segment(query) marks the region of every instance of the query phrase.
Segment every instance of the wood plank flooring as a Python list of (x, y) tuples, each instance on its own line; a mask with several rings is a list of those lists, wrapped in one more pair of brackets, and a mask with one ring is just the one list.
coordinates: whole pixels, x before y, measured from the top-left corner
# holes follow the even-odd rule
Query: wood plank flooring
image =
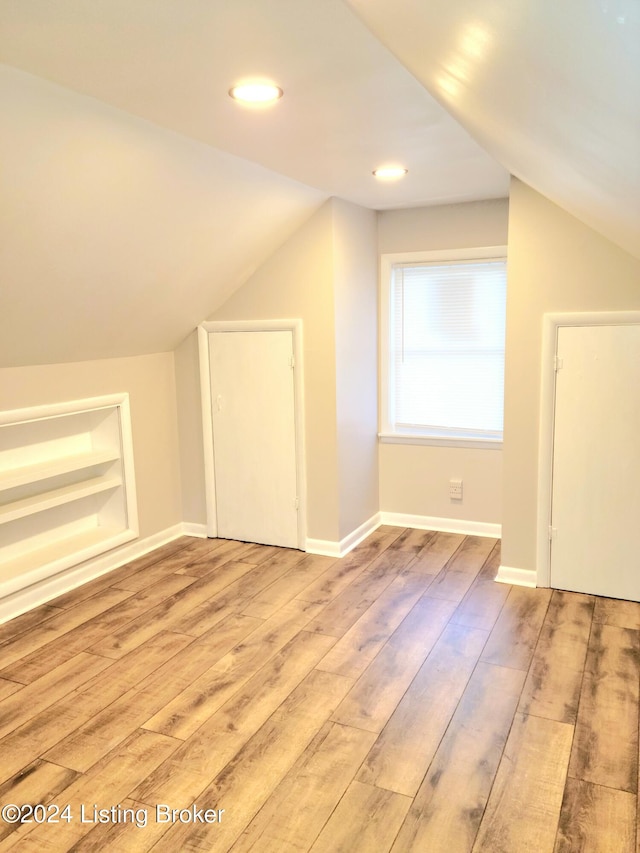
[(264, 853), (406, 853), (549, 853), (573, 851), (640, 853), (637, 831), (640, 676), (640, 604), (556, 591), (510, 587), (492, 581), (500, 562), (499, 543), (478, 537), (381, 527), (342, 560), (223, 540), (180, 539), (0, 627), (0, 806), (25, 804), (25, 821), (13, 823), (11, 808), (0, 821), (0, 851), (224, 851)]

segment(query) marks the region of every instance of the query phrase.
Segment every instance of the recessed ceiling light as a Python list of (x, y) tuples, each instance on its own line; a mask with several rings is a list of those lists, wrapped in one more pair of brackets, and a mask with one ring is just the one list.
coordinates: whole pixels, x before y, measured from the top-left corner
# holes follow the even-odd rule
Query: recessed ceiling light
[(398, 166), (386, 166), (375, 169), (372, 174), (377, 178), (383, 180), (391, 180), (398, 179), (405, 176), (408, 172), (408, 169)]
[(229, 90), (229, 94), (233, 99), (246, 104), (262, 105), (274, 102), (281, 98), (283, 94), (283, 90), (274, 84), (268, 83), (244, 83), (233, 87)]

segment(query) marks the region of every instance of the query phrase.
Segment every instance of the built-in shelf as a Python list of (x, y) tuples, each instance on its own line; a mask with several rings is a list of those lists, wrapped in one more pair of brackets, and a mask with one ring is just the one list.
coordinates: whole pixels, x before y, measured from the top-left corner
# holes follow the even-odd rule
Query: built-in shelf
[(137, 515), (128, 396), (121, 394), (0, 413), (0, 597), (10, 594), (92, 558), (137, 537)]
[(120, 478), (109, 476), (99, 476), (93, 478), (15, 501), (0, 507), (0, 524), (4, 524), (35, 513), (47, 510), (84, 497), (119, 488), (121, 484)]
[(63, 457), (4, 471), (0, 471), (0, 491), (10, 489), (77, 471), (81, 471), (92, 467), (120, 459), (120, 452), (110, 449), (81, 453)]
[(72, 566), (76, 565), (101, 554), (112, 548), (132, 540), (135, 536), (132, 532), (120, 530), (114, 527), (97, 527), (51, 543), (45, 546), (29, 551), (12, 561), (3, 574), (0, 584), (0, 598), (9, 595)]

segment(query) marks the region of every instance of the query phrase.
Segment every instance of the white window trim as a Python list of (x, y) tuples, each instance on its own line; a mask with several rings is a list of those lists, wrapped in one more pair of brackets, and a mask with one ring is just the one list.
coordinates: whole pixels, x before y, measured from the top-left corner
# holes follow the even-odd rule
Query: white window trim
[(389, 421), (389, 393), (390, 387), (389, 368), (390, 304), (391, 292), (390, 283), (393, 264), (406, 263), (421, 263), (450, 262), (481, 260), (505, 260), (507, 256), (507, 245), (496, 246), (381, 254), (380, 259), (380, 360), (380, 428), (378, 436), (381, 443), (441, 446), (481, 449), (502, 449), (502, 440), (482, 438), (457, 438), (452, 435), (431, 435), (425, 432), (410, 434), (396, 431)]

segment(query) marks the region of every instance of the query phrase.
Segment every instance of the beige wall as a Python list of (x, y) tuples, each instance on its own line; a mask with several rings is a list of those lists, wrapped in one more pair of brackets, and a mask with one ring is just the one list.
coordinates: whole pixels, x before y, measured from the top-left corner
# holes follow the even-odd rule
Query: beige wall
[(377, 378), (377, 292), (376, 213), (340, 200), (334, 200), (334, 265), (338, 463), (340, 516), (339, 523), (339, 538), (344, 538), (379, 511), (377, 440), (378, 383)]
[(182, 518), (187, 522), (200, 525), (206, 525), (205, 487), (201, 406), (201, 397), (198, 355), (198, 335), (195, 329), (174, 352), (175, 363), (177, 411), (180, 465), (182, 489)]
[[(378, 481), (376, 439), (377, 411), (376, 213), (332, 198), (252, 276), (213, 316), (211, 320), (248, 320), (298, 318), (303, 320), (306, 467), (307, 489), (307, 537), (337, 543), (378, 511)], [(179, 426), (180, 430), (184, 517), (186, 521), (201, 523), (206, 521), (196, 339), (193, 334), (176, 351)]]
[[(501, 521), (500, 511), (502, 498), (502, 452), (498, 450), (385, 444), (380, 447), (380, 481), (384, 491), (384, 502), (380, 503), (382, 511), (495, 524)], [(449, 495), (449, 480), (453, 479), (463, 479), (463, 500), (450, 500)]]
[[(389, 512), (499, 524), (502, 517), (502, 454), (500, 450), (477, 450), (443, 447), (388, 444), (379, 444), (380, 479), (380, 509)], [(380, 212), (378, 219), (378, 245), (381, 254), (490, 246), (507, 244), (508, 200), (503, 199), (434, 207)], [(463, 501), (452, 501), (449, 497), (449, 482), (450, 478), (463, 479)]]
[(522, 183), (514, 179), (511, 188), (509, 218), (507, 337), (505, 395), (505, 417), (502, 563), (506, 566), (528, 570), (536, 570), (536, 547), (538, 452), (540, 400), (542, 323), (545, 312), (640, 310), (640, 262)]
[(178, 448), (174, 362), (173, 353), (162, 353), (153, 355), (94, 361), (8, 368), (0, 369), (0, 407), (4, 410), (47, 404), (128, 391), (130, 396), (135, 472), (141, 537), (146, 537), (180, 523), (182, 519), (180, 496), (181, 491)]
[(303, 320), (307, 496), (307, 535), (312, 538), (336, 541), (339, 535), (338, 480), (336, 417), (336, 379), (333, 271), (333, 202), (329, 201), (285, 244), (209, 319), (216, 320), (299, 318)]
[(506, 244), (508, 220), (508, 199), (498, 199), (485, 201), (387, 211), (378, 213), (378, 247), (380, 253), (391, 253), (488, 246)]

